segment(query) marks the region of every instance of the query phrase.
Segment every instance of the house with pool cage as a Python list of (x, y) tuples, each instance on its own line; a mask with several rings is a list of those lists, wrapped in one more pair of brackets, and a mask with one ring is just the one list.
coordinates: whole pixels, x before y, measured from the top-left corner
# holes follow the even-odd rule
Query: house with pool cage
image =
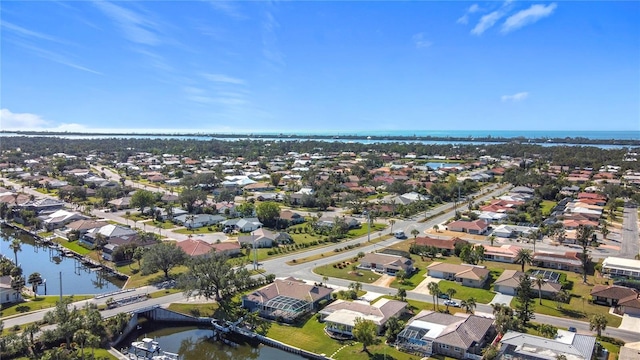
[(250, 311), (258, 311), (260, 316), (285, 322), (292, 322), (299, 317), (313, 311), (317, 310), (321, 302), (330, 300), (333, 289), (322, 285), (314, 284), (308, 284), (301, 280), (296, 279), (292, 277), (281, 279), (277, 279), (272, 283), (262, 288), (252, 292), (242, 297), (242, 306)]

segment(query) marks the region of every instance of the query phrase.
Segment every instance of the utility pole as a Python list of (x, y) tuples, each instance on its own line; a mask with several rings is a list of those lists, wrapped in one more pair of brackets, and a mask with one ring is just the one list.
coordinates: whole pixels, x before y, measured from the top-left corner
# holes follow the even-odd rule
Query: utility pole
[(63, 301), (63, 297), (62, 282), (62, 273), (60, 270), (59, 274), (59, 278), (60, 294), (60, 303), (64, 302)]
[(255, 235), (252, 231), (253, 248), (254, 252), (254, 270), (258, 271), (257, 256), (257, 250), (255, 240)]
[(367, 227), (368, 233), (367, 231), (368, 242), (370, 242), (371, 225), (370, 216), (370, 212), (371, 211), (367, 210)]

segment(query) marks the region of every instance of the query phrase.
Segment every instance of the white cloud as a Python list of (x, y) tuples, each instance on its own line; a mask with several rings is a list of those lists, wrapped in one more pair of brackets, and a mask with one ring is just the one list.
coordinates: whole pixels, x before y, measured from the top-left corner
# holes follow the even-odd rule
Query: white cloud
[(496, 22), (507, 14), (501, 10), (497, 10), (481, 17), (480, 21), (476, 25), (470, 32), (475, 35), (480, 35), (490, 28), (494, 26)]
[(44, 127), (50, 123), (38, 115), (29, 113), (13, 113), (8, 109), (4, 108), (0, 110), (0, 129), (5, 130), (30, 129)]
[(24, 28), (6, 21), (2, 21), (1, 26), (22, 37), (29, 38), (35, 38), (55, 42), (62, 44), (67, 44), (67, 42), (52, 36), (38, 32)]
[(222, 74), (216, 74), (206, 73), (201, 75), (206, 78), (206, 79), (213, 82), (226, 83), (231, 84), (244, 85), (245, 81), (242, 79), (236, 78)]
[(458, 18), (456, 22), (460, 24), (467, 24), (469, 20), (469, 15), (477, 12), (481, 10), (478, 4), (472, 4), (460, 18)]
[(501, 96), (501, 101), (504, 102), (517, 102), (522, 101), (529, 97), (529, 93), (527, 92), (521, 92), (511, 95), (505, 95)]
[(224, 0), (213, 0), (208, 3), (215, 9), (225, 14), (230, 17), (237, 19), (244, 19), (246, 18), (238, 9), (232, 2)]
[(28, 44), (23, 42), (10, 41), (15, 44), (24, 48), (31, 51), (35, 55), (48, 60), (70, 67), (75, 69), (99, 75), (103, 75), (103, 73), (86, 67), (78, 64), (67, 56), (62, 54), (47, 50), (34, 46)]
[(425, 39), (424, 37), (424, 33), (418, 33), (414, 35), (413, 36), (413, 40), (415, 44), (416, 48), (424, 48), (432, 46), (432, 42)]
[(533, 5), (527, 9), (522, 10), (507, 18), (507, 19), (502, 26), (501, 31), (503, 33), (507, 33), (518, 29), (522, 27), (536, 22), (541, 19), (552, 15), (554, 11), (557, 7), (557, 3), (552, 3), (547, 6), (539, 4)]
[(117, 5), (107, 1), (94, 1), (95, 6), (115, 22), (121, 30), (126, 38), (133, 42), (148, 45), (158, 45), (160, 40), (154, 30), (157, 29), (158, 25), (146, 17), (141, 14)]

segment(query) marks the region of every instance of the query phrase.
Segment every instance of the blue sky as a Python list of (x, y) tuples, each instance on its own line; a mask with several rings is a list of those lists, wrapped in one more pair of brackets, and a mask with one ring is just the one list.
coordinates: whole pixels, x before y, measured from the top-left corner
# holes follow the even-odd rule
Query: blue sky
[(124, 1), (80, 1), (64, 2), (4, 1), (1, 6), (1, 60), (0, 129), (35, 129), (97, 131), (136, 131), (265, 132), (441, 130), (640, 130), (640, 2), (528, 2), (514, 1), (500, 2), (294, 1), (290, 2)]

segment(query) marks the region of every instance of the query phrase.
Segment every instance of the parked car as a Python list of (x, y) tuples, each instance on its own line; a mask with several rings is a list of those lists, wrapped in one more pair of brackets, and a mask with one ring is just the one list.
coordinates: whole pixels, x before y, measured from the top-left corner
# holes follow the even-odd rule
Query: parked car
[(455, 307), (460, 307), (460, 303), (457, 302), (453, 300), (445, 300), (444, 303), (444, 305)]
[(576, 333), (574, 332), (577, 332), (577, 329), (574, 327), (570, 327), (569, 326), (568, 331)]
[(449, 295), (445, 293), (440, 293), (438, 296), (438, 298), (443, 299), (448, 299), (446, 300), (450, 299)]

